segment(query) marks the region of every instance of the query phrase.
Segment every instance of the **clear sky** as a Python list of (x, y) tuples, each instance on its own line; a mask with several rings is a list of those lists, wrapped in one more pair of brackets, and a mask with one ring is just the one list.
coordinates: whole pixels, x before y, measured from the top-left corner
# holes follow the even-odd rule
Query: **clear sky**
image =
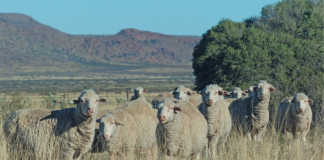
[(281, 1), (279, 0), (2, 0), (0, 7), (0, 13), (22, 13), (30, 16), (41, 23), (45, 24), (70, 34), (114, 34), (125, 28), (134, 28), (167, 34), (186, 35), (201, 35), (224, 18), (228, 18), (238, 22), (252, 16), (259, 16), (263, 6)]

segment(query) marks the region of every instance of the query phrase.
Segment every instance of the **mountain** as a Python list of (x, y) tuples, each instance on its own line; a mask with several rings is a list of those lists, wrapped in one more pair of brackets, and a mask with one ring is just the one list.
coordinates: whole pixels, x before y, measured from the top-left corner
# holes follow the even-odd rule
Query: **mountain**
[(156, 65), (190, 65), (194, 46), (198, 43), (201, 37), (197, 36), (180, 36), (168, 35), (134, 29), (125, 29), (114, 35), (73, 35), (65, 33), (36, 21), (31, 17), (21, 14), (9, 14), (1, 13), (0, 18), (0, 73), (12, 73), (44, 71), (48, 71), (47, 68), (51, 71), (70, 69), (70, 67), (80, 68), (80, 66), (88, 68), (92, 66), (104, 66), (108, 69), (113, 65), (131, 65), (135, 66)]

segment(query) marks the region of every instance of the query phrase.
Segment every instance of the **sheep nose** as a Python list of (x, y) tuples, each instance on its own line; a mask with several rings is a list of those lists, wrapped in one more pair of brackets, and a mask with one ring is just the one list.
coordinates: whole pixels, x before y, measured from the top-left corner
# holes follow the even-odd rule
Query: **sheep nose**
[(160, 117), (160, 121), (162, 122), (166, 120), (166, 117), (164, 115)]
[(94, 109), (93, 108), (89, 108), (88, 111), (88, 113), (94, 113)]

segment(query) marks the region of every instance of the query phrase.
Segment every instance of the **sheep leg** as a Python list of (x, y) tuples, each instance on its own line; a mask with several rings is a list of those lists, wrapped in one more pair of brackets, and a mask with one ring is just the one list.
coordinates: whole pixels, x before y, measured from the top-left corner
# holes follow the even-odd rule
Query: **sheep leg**
[(200, 154), (198, 153), (199, 154), (194, 154), (191, 156), (191, 160), (199, 160), (200, 158)]
[(151, 156), (150, 155), (151, 159), (149, 160), (157, 160), (158, 158), (158, 149), (157, 145), (154, 145), (150, 152)]
[(73, 160), (75, 152), (75, 151), (71, 149), (67, 149), (66, 151), (65, 149), (62, 155), (62, 158), (59, 159), (66, 160)]
[(135, 150), (131, 149), (130, 149), (125, 153), (122, 155), (124, 155), (124, 159), (123, 160), (137, 159), (134, 157), (136, 157), (135, 152)]
[(208, 143), (209, 148), (209, 152), (212, 158), (213, 159), (215, 159), (216, 158), (217, 148), (218, 143), (219, 139), (220, 138), (216, 136), (212, 136), (211, 138), (210, 136), (210, 139)]
[(207, 160), (208, 158), (208, 144), (206, 144), (206, 145), (203, 149), (200, 154), (202, 156), (198, 157), (201, 158), (203, 160)]
[(166, 160), (174, 160), (176, 158), (174, 156), (170, 155), (166, 155), (165, 158), (166, 156)]
[(115, 153), (109, 153), (108, 159), (111, 160), (116, 160), (116, 157), (119, 157), (115, 155), (117, 154)]

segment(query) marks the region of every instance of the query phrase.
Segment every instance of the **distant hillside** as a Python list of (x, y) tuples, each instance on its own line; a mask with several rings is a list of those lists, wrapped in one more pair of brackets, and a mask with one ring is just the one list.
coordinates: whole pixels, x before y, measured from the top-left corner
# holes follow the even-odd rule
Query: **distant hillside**
[(147, 64), (150, 65), (186, 65), (191, 64), (192, 54), (194, 46), (199, 42), (200, 37), (196, 36), (175, 36), (167, 35), (134, 29), (126, 29), (121, 31), (115, 35), (70, 35), (57, 30), (45, 25), (39, 23), (30, 17), (20, 14), (0, 14), (0, 72), (19, 72), (28, 70), (28, 68), (43, 67), (53, 67), (62, 68), (70, 66), (101, 65), (139, 65)]

